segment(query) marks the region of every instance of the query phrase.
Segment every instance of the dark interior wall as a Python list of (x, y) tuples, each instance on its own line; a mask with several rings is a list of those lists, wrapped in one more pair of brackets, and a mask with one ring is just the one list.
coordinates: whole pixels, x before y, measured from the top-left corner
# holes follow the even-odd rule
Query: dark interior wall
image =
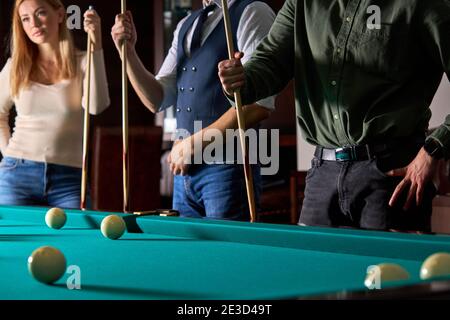
[(0, 67), (4, 67), (3, 66), (9, 54), (8, 51), (8, 42), (9, 38), (8, 38), (10, 26), (10, 14), (12, 6), (13, 1), (5, 1), (1, 0), (0, 3), (0, 47), (1, 45), (0, 52), (1, 52), (0, 57)]
[[(121, 62), (117, 51), (111, 37), (111, 29), (115, 21), (115, 16), (121, 11), (121, 1), (117, 0), (110, 1), (80, 0), (75, 1), (71, 0), (62, 0), (66, 6), (74, 4), (78, 5), (83, 13), (92, 4), (102, 19), (102, 32), (103, 44), (111, 101), (111, 106), (102, 114), (96, 117), (93, 117), (94, 125), (109, 126), (121, 126), (121, 120), (122, 91), (121, 82)], [(131, 11), (138, 29), (138, 40), (136, 48), (145, 66), (152, 70), (154, 61), (153, 46), (154, 39), (152, 22), (153, 10), (153, 1), (127, 0), (127, 9)], [(129, 110), (129, 122), (130, 126), (137, 125), (153, 125), (153, 114), (146, 109), (142, 104), (135, 93), (130, 84), (128, 92)], [(74, 30), (73, 34), (77, 47), (86, 50), (86, 35), (84, 30)]]

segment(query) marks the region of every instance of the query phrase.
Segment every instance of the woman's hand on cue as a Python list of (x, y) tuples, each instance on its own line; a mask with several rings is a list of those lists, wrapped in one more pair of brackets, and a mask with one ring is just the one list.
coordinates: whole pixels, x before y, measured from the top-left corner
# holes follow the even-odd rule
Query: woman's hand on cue
[(84, 29), (86, 33), (88, 33), (93, 44), (93, 50), (101, 50), (102, 48), (102, 42), (101, 23), (101, 19), (100, 17), (95, 10), (91, 9), (93, 10), (87, 10), (84, 14)]

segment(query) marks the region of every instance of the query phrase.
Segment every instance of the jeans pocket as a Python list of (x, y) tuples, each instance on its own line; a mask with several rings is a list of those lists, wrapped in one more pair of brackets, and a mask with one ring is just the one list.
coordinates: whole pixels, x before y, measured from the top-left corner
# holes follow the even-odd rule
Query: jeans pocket
[(305, 178), (305, 181), (307, 181), (313, 177), (317, 170), (320, 165), (320, 160), (317, 158), (313, 158), (311, 161), (311, 167), (307, 172), (307, 174)]
[(370, 166), (373, 170), (376, 173), (383, 178), (389, 178), (389, 176), (383, 171), (385, 170), (381, 170), (376, 159), (372, 159), (374, 160), (371, 160)]
[(5, 157), (1, 160), (0, 165), (0, 170), (12, 170), (16, 168), (19, 162), (19, 159), (15, 158), (7, 157)]

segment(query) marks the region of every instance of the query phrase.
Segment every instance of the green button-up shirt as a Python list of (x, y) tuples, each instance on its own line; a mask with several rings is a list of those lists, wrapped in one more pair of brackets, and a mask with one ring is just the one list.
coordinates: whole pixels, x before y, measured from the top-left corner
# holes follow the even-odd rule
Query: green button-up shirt
[[(291, 79), (295, 77), (296, 112), (303, 135), (309, 143), (331, 148), (368, 143), (393, 138), (407, 137), (427, 130), (431, 115), (430, 105), (444, 73), (450, 78), (450, 0), (286, 0), (269, 34), (256, 50), (251, 60), (245, 66), (246, 86), (241, 90), (243, 105), (277, 93), (283, 89)], [(450, 117), (448, 116), (443, 124), (432, 134), (446, 149), (446, 154), (450, 156)]]

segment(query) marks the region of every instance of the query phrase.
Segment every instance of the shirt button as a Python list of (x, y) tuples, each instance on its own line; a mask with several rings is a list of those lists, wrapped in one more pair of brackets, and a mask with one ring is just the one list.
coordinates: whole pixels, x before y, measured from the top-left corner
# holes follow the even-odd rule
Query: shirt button
[(189, 107), (188, 106), (186, 110), (188, 111), (186, 112), (191, 112), (193, 110)]
[(336, 50), (338, 54), (339, 53), (341, 52), (341, 48), (337, 48)]
[(180, 91), (183, 92), (184, 92), (185, 88), (184, 87), (180, 87)]
[(347, 17), (346, 20), (347, 22), (351, 22), (352, 21), (351, 17)]
[(339, 115), (337, 114), (335, 114), (334, 117), (335, 120), (338, 120), (339, 119)]
[(189, 91), (193, 92), (195, 90), (193, 89), (195, 88), (191, 87), (190, 86)]
[(181, 112), (181, 109), (180, 108), (176, 108), (176, 112), (179, 112), (177, 113)]
[(185, 67), (182, 68), (183, 71), (187, 71), (187, 68)]
[(337, 82), (335, 81), (333, 81), (331, 82), (332, 86), (336, 86), (337, 84)]
[(196, 67), (192, 67), (191, 71), (192, 70), (194, 72), (198, 71), (197, 70), (197, 68)]

